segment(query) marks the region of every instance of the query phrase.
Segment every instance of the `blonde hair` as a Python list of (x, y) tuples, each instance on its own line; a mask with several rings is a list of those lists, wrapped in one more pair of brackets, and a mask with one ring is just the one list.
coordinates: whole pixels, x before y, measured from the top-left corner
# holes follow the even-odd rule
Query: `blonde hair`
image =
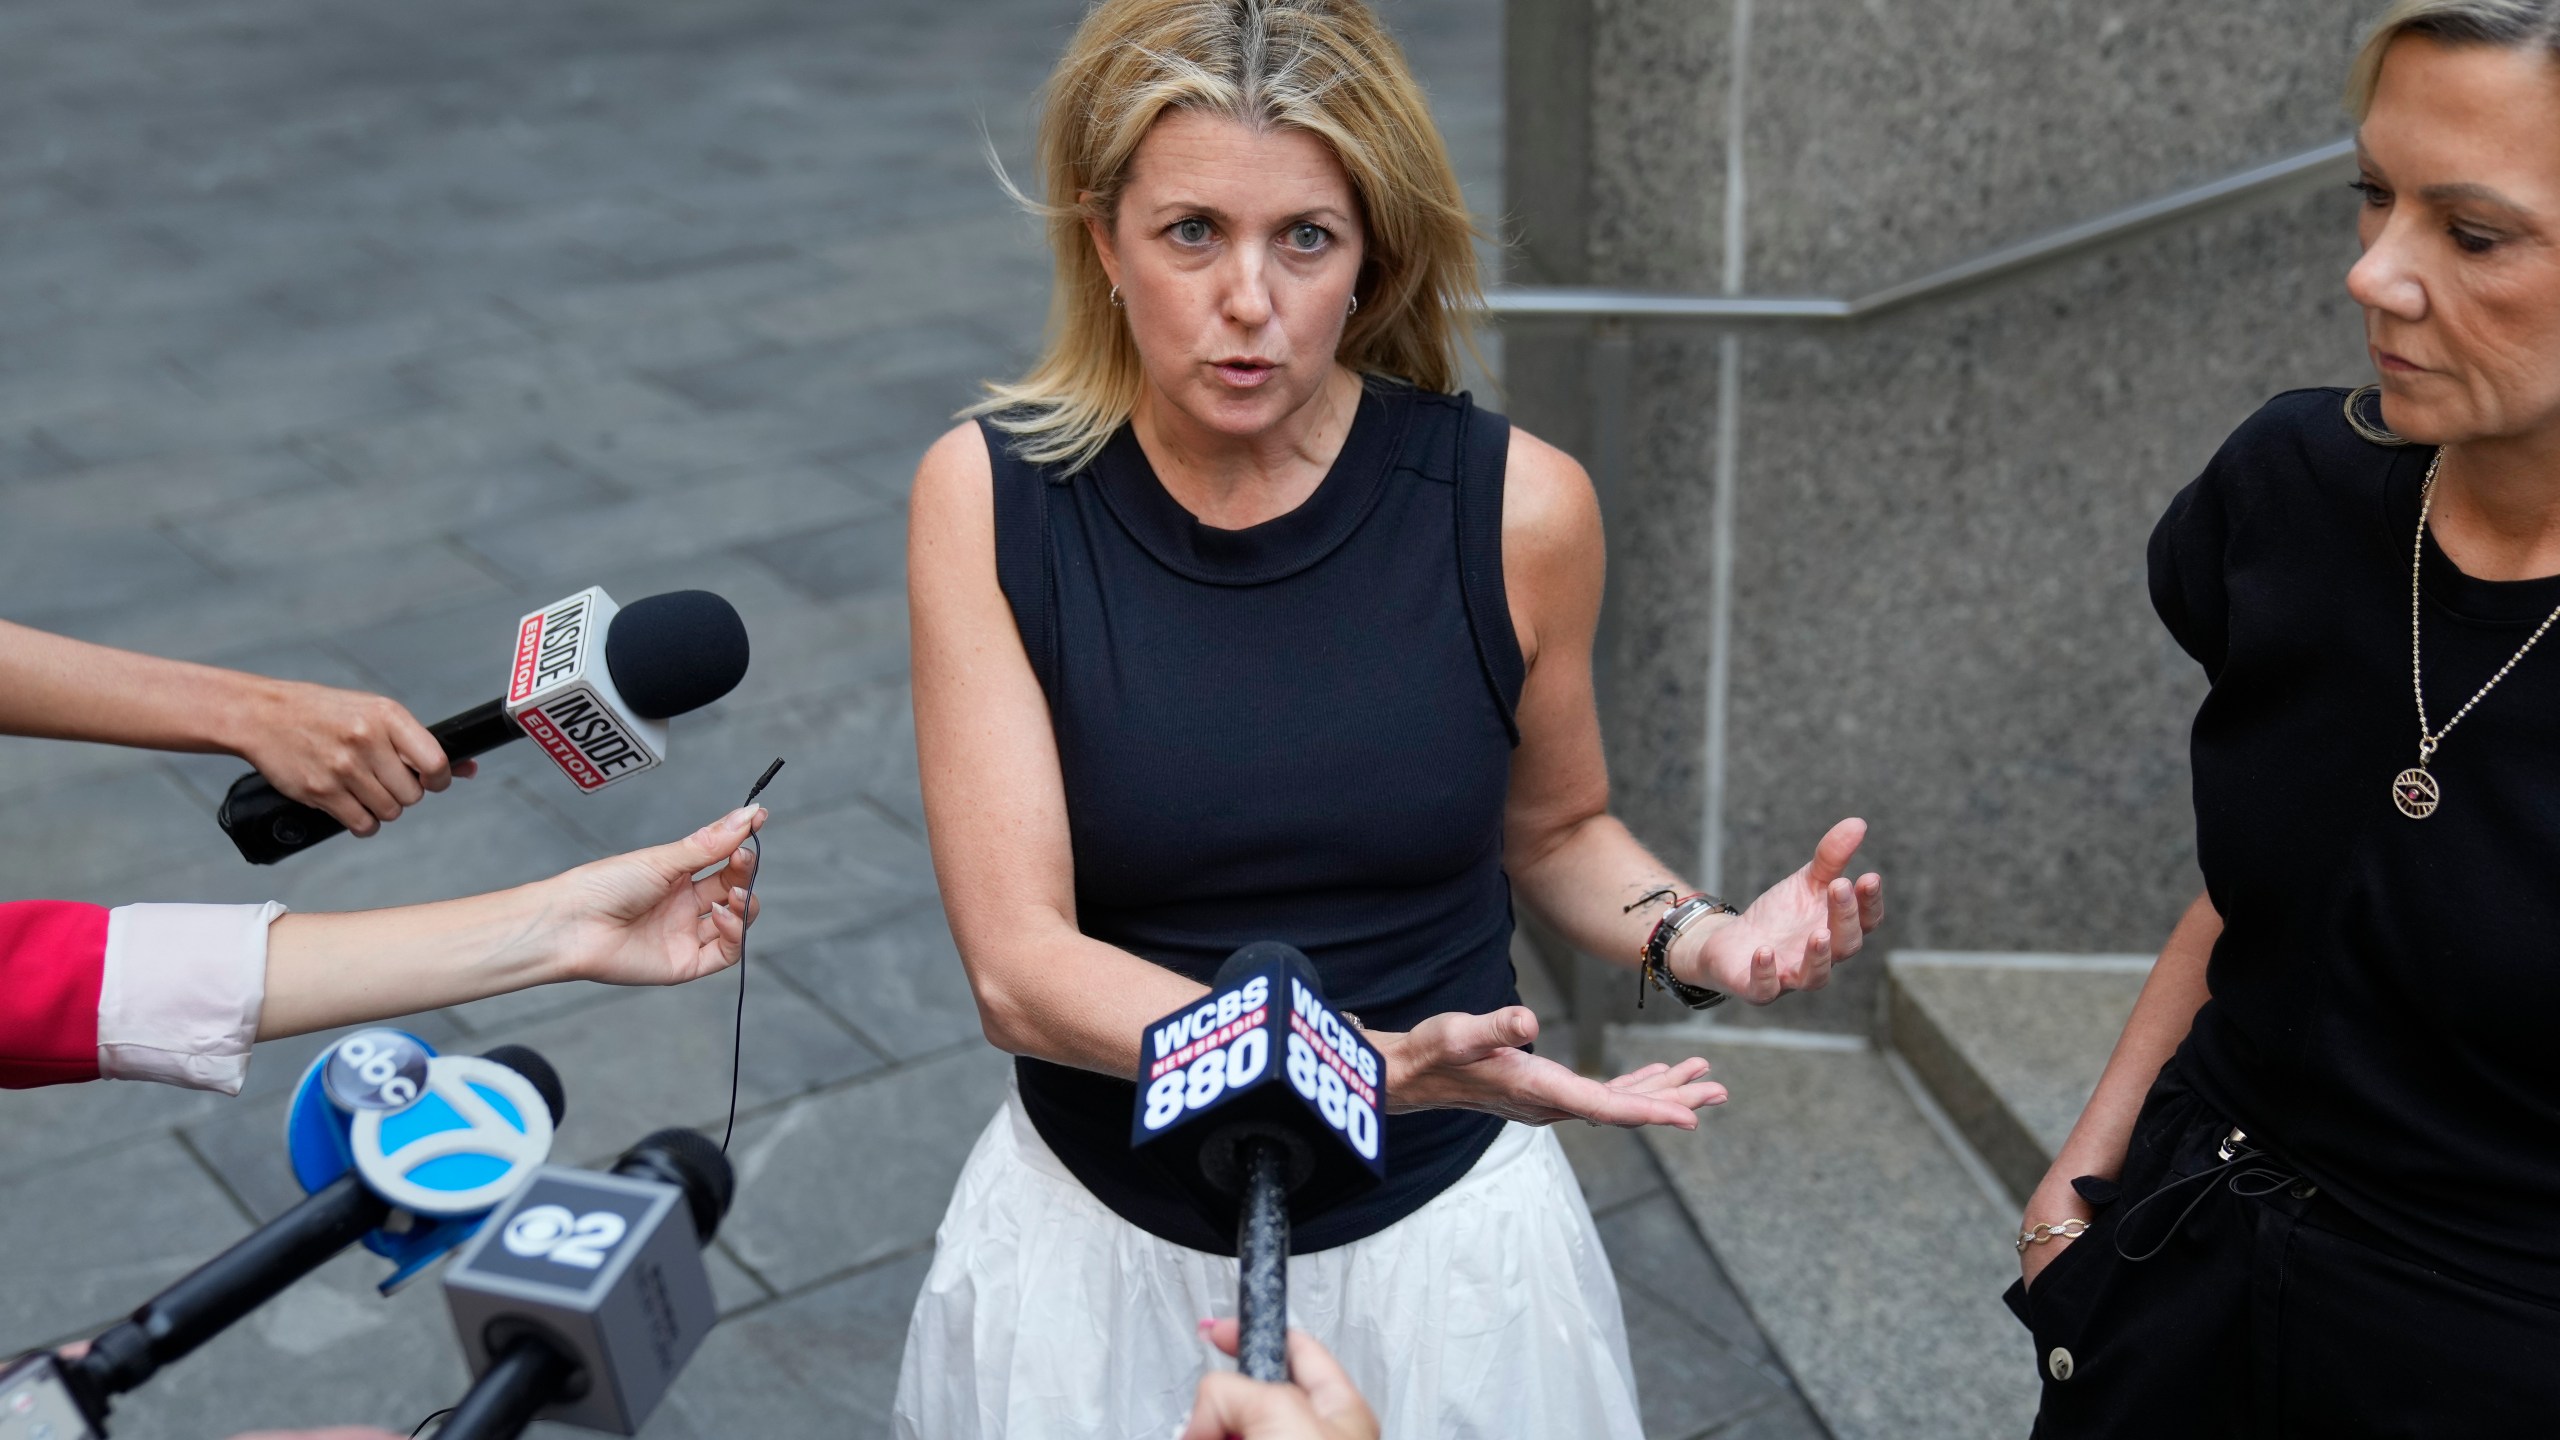
[(1055, 273), (1043, 353), (1021, 380), (987, 384), (988, 397), (962, 414), (989, 416), (1028, 461), (1081, 468), (1131, 415), (1145, 382), (1134, 340), (1110, 300), (1108, 281), (1085, 225), (1089, 218), (1110, 227), (1136, 151), (1157, 118), (1180, 108), (1257, 126), (1298, 128), (1325, 141), (1345, 168), (1361, 206), (1367, 242), (1356, 311), (1347, 324), (1336, 357), (1355, 371), (1394, 377), (1435, 392), (1455, 390), (1466, 314), (1482, 302), (1472, 222), (1426, 101), (1398, 46), (1362, 0), (1103, 0), (1086, 15), (1042, 92), (1037, 147), (1045, 200), (1014, 196), (1046, 221)]
[(2352, 64), (2346, 92), (2347, 109), (2360, 122), (2368, 115), (2386, 53), (2394, 41), (2406, 34), (2424, 35), (2449, 44), (2482, 44), (2503, 48), (2533, 46), (2560, 60), (2560, 4), (2552, 0), (2398, 0), (2370, 28)]

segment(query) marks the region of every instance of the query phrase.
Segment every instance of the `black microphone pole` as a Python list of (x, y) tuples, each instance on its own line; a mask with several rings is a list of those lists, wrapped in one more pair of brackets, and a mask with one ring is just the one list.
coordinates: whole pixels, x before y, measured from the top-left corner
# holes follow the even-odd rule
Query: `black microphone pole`
[(98, 1337), (66, 1376), (95, 1421), (103, 1421), (110, 1399), (144, 1384), (161, 1368), (185, 1356), (384, 1223), (392, 1207), (350, 1171), (177, 1282)]
[(517, 1440), (539, 1412), (565, 1394), (576, 1374), (573, 1360), (538, 1334), (527, 1331), (512, 1342), (474, 1384), (435, 1433), (435, 1440)]
[(1290, 1230), (1285, 1172), (1288, 1155), (1281, 1145), (1267, 1137), (1251, 1136), (1238, 1146), (1244, 1181), (1237, 1240), (1239, 1263), (1239, 1367), (1249, 1379), (1276, 1383), (1290, 1379), (1286, 1351), (1286, 1285)]

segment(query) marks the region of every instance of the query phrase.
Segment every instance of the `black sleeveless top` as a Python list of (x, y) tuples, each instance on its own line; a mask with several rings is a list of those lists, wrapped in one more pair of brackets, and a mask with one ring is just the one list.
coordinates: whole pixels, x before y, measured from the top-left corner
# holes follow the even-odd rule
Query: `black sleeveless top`
[[(994, 470), (997, 573), (1048, 701), (1062, 768), (1081, 931), (1205, 983), (1228, 953), (1256, 939), (1292, 943), (1315, 963), (1333, 1003), (1375, 1030), (1401, 1031), (1441, 1011), (1484, 1012), (1517, 1003), (1501, 831), (1524, 667), (1502, 589), (1499, 518), (1508, 424), (1470, 401), (1371, 378), (1332, 470), (1296, 510), (1240, 531), (1202, 526), (1163, 487), (1125, 424), (1091, 465), (1070, 474), (1025, 463), (982, 421)], [(1136, 1089), (1130, 1081), (1020, 1057), (1019, 1088), (1030, 1119), (1067, 1168), (1116, 1213), (1160, 1237), (1203, 1251), (1233, 1254), (1233, 1229), (1198, 1213), (1186, 1188), (1129, 1143)], [(1502, 1122), (1479, 1112), (1436, 1109), (1385, 1118), (1386, 1181), (1350, 1203), (1293, 1225), (1293, 1251), (1319, 1251), (1379, 1232), (1455, 1182), (1490, 1145)]]

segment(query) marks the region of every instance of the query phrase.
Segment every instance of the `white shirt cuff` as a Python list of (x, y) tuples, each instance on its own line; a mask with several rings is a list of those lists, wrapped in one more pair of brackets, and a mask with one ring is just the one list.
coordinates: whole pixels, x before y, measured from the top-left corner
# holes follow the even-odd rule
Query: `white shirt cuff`
[(134, 904), (110, 910), (99, 1006), (97, 1038), (101, 1076), (108, 1079), (145, 1080), (236, 1095), (244, 1082), (264, 997), (269, 924), (287, 908), (272, 902), (262, 905)]

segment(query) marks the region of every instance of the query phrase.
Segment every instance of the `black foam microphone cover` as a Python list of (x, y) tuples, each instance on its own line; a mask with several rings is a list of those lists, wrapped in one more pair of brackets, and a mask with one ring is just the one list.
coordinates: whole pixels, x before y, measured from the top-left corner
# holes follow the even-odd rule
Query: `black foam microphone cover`
[(515, 1071), (529, 1081), (543, 1098), (555, 1127), (565, 1119), (565, 1089), (555, 1068), (535, 1050), (519, 1044), (502, 1044), (484, 1052), (481, 1057)]
[(613, 1167), (614, 1173), (656, 1180), (678, 1186), (685, 1194), (699, 1244), (709, 1245), (735, 1195), (735, 1174), (724, 1153), (708, 1137), (690, 1129), (672, 1127), (652, 1133), (625, 1152)]
[(616, 690), (634, 713), (645, 719), (662, 719), (696, 710), (725, 696), (742, 680), (749, 663), (749, 641), (738, 612), (722, 597), (703, 590), (683, 590), (646, 597), (621, 608), (612, 621), (606, 637), (605, 660)]
[(1213, 994), (1239, 982), (1246, 973), (1255, 967), (1275, 959), (1294, 960), (1303, 970), (1302, 978), (1319, 998), (1325, 998), (1324, 990), (1311, 962), (1298, 948), (1281, 942), (1267, 941), (1250, 942), (1231, 953), (1208, 984)]

